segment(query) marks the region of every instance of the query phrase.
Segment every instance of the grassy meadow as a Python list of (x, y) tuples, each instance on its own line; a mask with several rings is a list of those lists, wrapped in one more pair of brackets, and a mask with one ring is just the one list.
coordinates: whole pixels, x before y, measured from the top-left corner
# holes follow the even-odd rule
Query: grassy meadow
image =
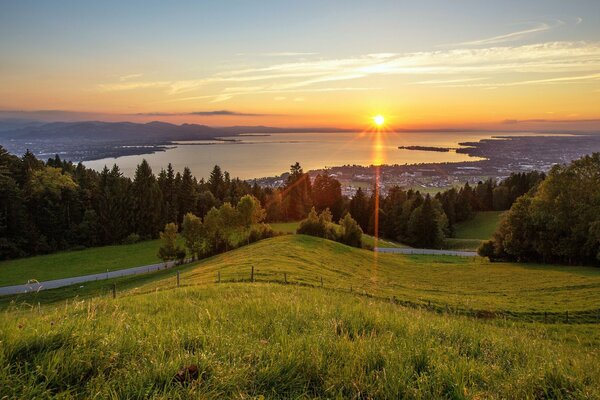
[[(176, 287), (175, 269), (0, 299), (0, 398), (336, 398), (492, 399), (513, 398), (552, 399), (565, 398), (584, 399), (600, 397), (600, 333), (597, 328), (600, 321), (600, 270), (593, 268), (489, 263), (480, 258), (380, 254), (305, 235), (286, 235), (262, 241), (179, 268), (182, 287)], [(181, 384), (172, 380), (177, 372), (192, 363), (199, 368), (199, 379)], [(117, 298), (113, 300), (109, 287), (117, 284)], [(568, 325), (562, 322), (566, 310), (570, 316)], [(253, 266), (255, 282), (249, 282)]]
[(485, 211), (481, 212), (476, 212), (473, 218), (456, 225), (455, 230), (455, 237), (461, 239), (475, 239), (486, 240), (491, 238), (500, 220), (503, 211)]
[(445, 239), (444, 248), (454, 250), (477, 250), (482, 242), (491, 238), (501, 218), (503, 211), (484, 211), (482, 212), (476, 212), (472, 219), (456, 224), (454, 237)]
[[(512, 398), (550, 399), (563, 398), (586, 399), (600, 397), (600, 373), (597, 367), (599, 356), (597, 343), (568, 339), (574, 335), (598, 337), (597, 330), (585, 325), (571, 325), (569, 333), (553, 326), (498, 321), (494, 323), (449, 315), (441, 315), (352, 294), (298, 286), (260, 283), (229, 284), (224, 283), (146, 292), (142, 294), (126, 293), (116, 299), (100, 297), (30, 310), (15, 307), (0, 313), (0, 397), (13, 398), (255, 398), (337, 398), (491, 399)], [(198, 365), (199, 378), (192, 382), (179, 383), (172, 380), (179, 369), (192, 364)]]
[(159, 241), (154, 240), (125, 245), (117, 245), (91, 248), (74, 251), (69, 251), (0, 262), (0, 286), (24, 284), (29, 280), (43, 281), (97, 273), (151, 264), (160, 262), (157, 256)]
[[(394, 297), (397, 303), (418, 307), (425, 306), (438, 312), (456, 312), (484, 317), (505, 317), (513, 320), (559, 322), (565, 321), (567, 310), (570, 323), (600, 322), (600, 269), (589, 267), (573, 267), (529, 264), (491, 263), (482, 258), (468, 258), (445, 256), (379, 254), (330, 241), (303, 235), (286, 235), (263, 241), (203, 260), (195, 264), (179, 267), (182, 286), (212, 285), (220, 278), (222, 282), (248, 282), (253, 266), (255, 281), (282, 283), (287, 277), (288, 282), (301, 285), (320, 287), (322, 278), (324, 288), (342, 292), (352, 292), (389, 300)], [(30, 294), (1, 298), (0, 304), (5, 307), (13, 302), (30, 304), (59, 302), (72, 297), (86, 298), (109, 293), (109, 287), (116, 282), (120, 292), (129, 290), (136, 293), (173, 288), (175, 281), (175, 270), (160, 271), (160, 273), (105, 281), (91, 282), (76, 286)]]

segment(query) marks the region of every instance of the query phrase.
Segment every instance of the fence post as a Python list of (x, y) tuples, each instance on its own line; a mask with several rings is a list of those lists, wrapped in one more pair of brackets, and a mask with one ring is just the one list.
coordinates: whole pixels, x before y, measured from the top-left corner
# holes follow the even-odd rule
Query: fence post
[(544, 315), (544, 323), (547, 323), (547, 313), (545, 310)]
[(568, 310), (566, 312), (566, 323), (569, 323), (569, 319)]
[(221, 281), (220, 271), (218, 271), (217, 282), (218, 283), (222, 282)]
[(321, 283), (321, 288), (323, 288), (323, 280), (322, 275), (320, 279)]
[(428, 308), (431, 308), (431, 302), (432, 301), (428, 300)]
[(250, 281), (253, 282), (254, 282), (254, 266), (251, 267), (251, 272)]
[(288, 283), (287, 278), (287, 274), (288, 273), (284, 272), (284, 283), (286, 284)]
[(180, 271), (177, 271), (177, 287), (180, 287)]
[(116, 299), (116, 283), (114, 283), (112, 289), (113, 300), (115, 297)]

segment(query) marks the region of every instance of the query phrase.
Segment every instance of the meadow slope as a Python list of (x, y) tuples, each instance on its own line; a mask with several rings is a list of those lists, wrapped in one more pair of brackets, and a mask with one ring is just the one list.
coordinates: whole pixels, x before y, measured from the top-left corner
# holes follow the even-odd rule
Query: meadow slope
[[(572, 323), (577, 316), (598, 323), (600, 298), (600, 269), (589, 267), (571, 267), (507, 263), (491, 263), (482, 258), (465, 258), (446, 256), (415, 256), (392, 254), (377, 254), (366, 250), (353, 248), (339, 243), (303, 235), (287, 235), (266, 240), (213, 257), (183, 270), (180, 281), (184, 285), (213, 284), (220, 276), (221, 282), (249, 280), (254, 266), (254, 280), (283, 282), (285, 278), (291, 283), (320, 286), (322, 278), (324, 288), (368, 294), (388, 299), (395, 297), (397, 301), (427, 306), (443, 310), (447, 308), (468, 311), (488, 311), (515, 317), (531, 318), (543, 316), (544, 312), (559, 316), (569, 310)], [(143, 286), (140, 290), (151, 290), (173, 286), (174, 279), (166, 279)]]
[[(600, 381), (598, 345), (577, 339), (597, 335), (594, 327), (571, 325), (573, 339), (558, 326), (497, 321), (493, 322), (448, 315), (438, 315), (352, 294), (298, 286), (261, 283), (225, 284), (176, 288), (140, 294), (127, 293), (116, 298), (100, 297), (27, 311), (12, 308), (0, 314), (0, 397), (15, 398), (235, 398), (239, 399), (266, 398), (446, 399), (559, 398), (582, 399), (599, 398)], [(177, 371), (192, 364), (198, 367), (199, 379), (180, 383), (173, 380)]]

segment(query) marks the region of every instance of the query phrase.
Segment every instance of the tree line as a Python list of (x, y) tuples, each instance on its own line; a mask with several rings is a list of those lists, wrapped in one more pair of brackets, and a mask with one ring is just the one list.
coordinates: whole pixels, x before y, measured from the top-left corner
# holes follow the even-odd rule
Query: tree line
[(124, 176), (116, 165), (99, 172), (61, 159), (58, 155), (44, 162), (28, 151), (21, 157), (10, 154), (0, 146), (0, 260), (76, 248), (131, 242), (158, 237), (166, 224), (173, 223), (182, 230), (185, 216), (191, 213), (204, 221), (213, 208), (221, 213), (223, 207), (237, 208), (243, 196), (250, 195), (259, 201), (266, 222), (283, 221), (297, 221), (307, 218), (312, 208), (318, 213), (329, 210), (331, 221), (339, 221), (349, 212), (364, 233), (375, 234), (375, 204), (379, 203), (379, 236), (422, 247), (437, 247), (444, 236), (451, 236), (455, 224), (469, 218), (475, 210), (507, 209), (518, 197), (527, 192), (544, 177), (538, 173), (515, 174), (499, 184), (492, 180), (445, 191), (434, 196), (424, 195), (417, 191), (394, 187), (376, 201), (376, 189), (368, 194), (360, 188), (352, 200), (342, 196), (340, 181), (324, 172), (311, 179), (298, 163), (293, 164), (282, 188), (267, 188), (231, 177), (218, 166), (214, 167), (207, 179), (197, 180), (188, 168), (176, 173), (170, 164), (156, 175), (144, 159), (137, 167), (133, 179)]
[(550, 171), (547, 178), (533, 190), (517, 199), (501, 221), (491, 240), (483, 243), (479, 250), (479, 254), (495, 260), (573, 264), (600, 264), (600, 153), (595, 153), (572, 162), (568, 165), (555, 165)]

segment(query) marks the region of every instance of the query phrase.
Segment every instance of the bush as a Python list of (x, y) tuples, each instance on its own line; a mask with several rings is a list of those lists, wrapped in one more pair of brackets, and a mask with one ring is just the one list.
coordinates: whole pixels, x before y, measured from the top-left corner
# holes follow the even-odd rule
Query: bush
[(356, 221), (352, 217), (348, 212), (339, 222), (340, 228), (338, 241), (347, 245), (355, 247), (361, 247), (362, 243), (362, 230)]
[(332, 216), (327, 208), (318, 215), (314, 206), (309, 213), (308, 217), (304, 220), (300, 222), (297, 232), (299, 234), (304, 234), (328, 239), (333, 240), (337, 240), (338, 238), (337, 230), (335, 226), (332, 222)]
[(260, 240), (273, 237), (275, 236), (275, 232), (273, 230), (270, 225), (262, 223), (252, 226), (248, 234), (248, 243), (253, 243)]
[(495, 260), (495, 253), (494, 244), (492, 240), (488, 240), (481, 243), (481, 244), (477, 250), (478, 255), (482, 257), (488, 257), (492, 262), (494, 258)]
[(122, 244), (134, 244), (140, 242), (141, 238), (139, 234), (135, 233), (132, 233), (122, 240)]
[(362, 247), (362, 230), (356, 221), (348, 214), (338, 222), (341, 224), (338, 228), (332, 221), (332, 216), (330, 211), (326, 209), (319, 215), (313, 206), (306, 220), (301, 221), (297, 230), (297, 234), (304, 234), (323, 238), (343, 243), (351, 246), (358, 247)]

